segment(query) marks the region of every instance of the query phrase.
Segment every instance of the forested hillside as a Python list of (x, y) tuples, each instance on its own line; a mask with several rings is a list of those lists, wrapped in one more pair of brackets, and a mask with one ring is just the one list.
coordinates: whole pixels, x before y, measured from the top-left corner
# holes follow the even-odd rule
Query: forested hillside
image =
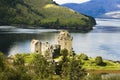
[(92, 29), (93, 25), (95, 25), (96, 24), (94, 18), (86, 16), (72, 10), (65, 7), (62, 7), (55, 3), (54, 1), (50, 0), (0, 0), (0, 25), (32, 25), (40, 27), (48, 28), (65, 29), (77, 29), (85, 31), (88, 31)]

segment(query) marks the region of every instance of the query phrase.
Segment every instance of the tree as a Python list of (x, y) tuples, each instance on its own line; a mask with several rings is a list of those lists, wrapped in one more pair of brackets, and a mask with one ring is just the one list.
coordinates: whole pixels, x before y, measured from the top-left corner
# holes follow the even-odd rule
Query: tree
[(5, 57), (3, 53), (1, 51), (0, 53), (0, 71), (3, 70), (4, 70), (5, 66)]
[(61, 65), (61, 71), (62, 79), (67, 80), (68, 80), (70, 72), (70, 61), (68, 57), (68, 53), (67, 49), (62, 50), (61, 52), (63, 56), (62, 61), (60, 65)]
[(14, 65), (24, 65), (25, 63), (24, 57), (20, 54), (16, 54), (14, 60)]
[(69, 80), (70, 72), (70, 64), (67, 60), (66, 62), (62, 63), (62, 65), (61, 72), (62, 70), (61, 75), (63, 80)]
[(66, 80), (67, 77), (65, 76), (68, 76), (68, 72), (69, 68), (68, 70), (69, 65), (68, 52), (68, 50), (67, 49), (63, 49), (63, 51), (62, 49), (60, 53), (62, 57), (62, 60), (60, 62), (56, 63), (55, 68), (55, 72), (57, 75), (61, 75), (63, 80), (64, 77)]
[(31, 80), (32, 78), (29, 74), (28, 72), (27, 74), (28, 70), (26, 67), (26, 66), (23, 65), (24, 63), (22, 55), (20, 54), (15, 55), (14, 64), (15, 65), (9, 64), (5, 66), (5, 62), (4, 64), (5, 60), (5, 58), (3, 54), (4, 53), (0, 53), (0, 70), (1, 68), (0, 75), (0, 80)]
[(69, 59), (62, 63), (62, 74), (61, 72), (62, 78), (64, 80), (80, 80), (86, 75), (86, 71), (83, 69), (82, 69), (81, 65), (81, 61), (79, 58), (78, 61), (75, 57), (71, 57), (73, 58)]
[(77, 60), (73, 57), (71, 61), (70, 62), (70, 75), (69, 80), (82, 80), (82, 78), (86, 75), (86, 71), (82, 68), (81, 64), (81, 60), (77, 59), (79, 60)]
[(13, 66), (13, 68), (11, 67), (7, 67), (7, 69), (1, 72), (0, 75), (0, 80), (31, 80), (32, 78), (32, 76), (28, 73), (26, 72), (28, 72), (24, 66), (18, 66), (20, 67), (16, 66)]
[[(34, 74), (35, 74), (34, 78), (40, 80), (44, 80), (49, 78), (52, 78), (52, 74), (53, 75), (55, 70), (54, 69), (54, 63), (50, 62), (49, 62), (40, 54), (36, 54), (35, 53), (34, 58), (31, 64), (30, 63), (31, 67), (31, 68)], [(53, 79), (51, 79), (51, 80), (52, 80)]]
[(102, 65), (103, 64), (103, 60), (101, 56), (97, 56), (95, 59), (95, 63), (98, 65)]
[(60, 53), (61, 53), (62, 56), (67, 56), (68, 54), (68, 50), (66, 49), (62, 49)]

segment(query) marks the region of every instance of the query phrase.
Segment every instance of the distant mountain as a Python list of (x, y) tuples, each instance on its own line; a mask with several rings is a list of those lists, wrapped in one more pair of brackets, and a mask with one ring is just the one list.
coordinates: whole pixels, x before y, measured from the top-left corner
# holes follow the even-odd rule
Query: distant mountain
[[(64, 7), (60, 6), (51, 0), (0, 0), (0, 25), (26, 25), (38, 26), (46, 28), (50, 28), (63, 29), (68, 29), (73, 30), (75, 29), (83, 31), (88, 31), (92, 29), (93, 25), (95, 25), (95, 19), (89, 16), (84, 15), (74, 11), (74, 10)], [(26, 27), (28, 26), (24, 26)]]
[[(61, 6), (65, 6), (72, 9), (84, 14), (95, 17), (103, 17), (103, 14), (105, 18), (106, 17), (105, 14), (110, 12), (114, 12), (118, 11), (116, 12), (120, 11), (120, 0), (92, 0), (84, 3), (79, 4), (71, 3), (64, 4)], [(120, 18), (120, 16), (117, 16), (117, 18)], [(118, 12), (117, 15), (120, 15)]]

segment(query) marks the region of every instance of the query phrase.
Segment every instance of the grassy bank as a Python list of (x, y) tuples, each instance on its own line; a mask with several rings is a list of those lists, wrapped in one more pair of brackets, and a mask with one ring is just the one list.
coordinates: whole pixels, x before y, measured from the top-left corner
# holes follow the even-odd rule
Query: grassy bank
[[(82, 60), (81, 58), (81, 62), (82, 68), (86, 69), (88, 71), (98, 71), (96, 70), (101, 71), (113, 71), (111, 70), (119, 71), (120, 69), (120, 64), (112, 61), (107, 60), (103, 60), (104, 64), (103, 62), (103, 65), (97, 65), (95, 62), (95, 58), (88, 58), (88, 60)], [(33, 53), (31, 54), (20, 54), (24, 59), (26, 64), (32, 63), (30, 62), (34, 59), (32, 58), (36, 55)], [(56, 61), (61, 61), (62, 60), (62, 56), (60, 56), (56, 58), (53, 59)], [(78, 56), (77, 54), (76, 56)], [(69, 57), (68, 56), (68, 58), (69, 58)], [(76, 58), (77, 60), (77, 57)]]
[(118, 63), (113, 62), (108, 60), (103, 60), (104, 64), (100, 66), (101, 65), (96, 65), (95, 60), (95, 58), (90, 58), (87, 60), (82, 60), (83, 66), (82, 64), (83, 68), (85, 68), (87, 70), (120, 70), (120, 64)]

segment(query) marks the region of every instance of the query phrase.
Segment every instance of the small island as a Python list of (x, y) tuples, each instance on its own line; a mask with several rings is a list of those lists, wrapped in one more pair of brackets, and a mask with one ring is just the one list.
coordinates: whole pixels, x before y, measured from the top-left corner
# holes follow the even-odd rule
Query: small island
[[(95, 58), (88, 57), (85, 53), (77, 54), (73, 51), (72, 46), (72, 42), (73, 38), (72, 37), (68, 31), (60, 31), (60, 32), (57, 37), (56, 40), (55, 44), (50, 44), (49, 42), (45, 42), (45, 43), (38, 40), (33, 39), (31, 42), (31, 53), (27, 53), (11, 55), (7, 57), (1, 52), (0, 53), (0, 80), (97, 80), (95, 79), (104, 80), (119, 80), (120, 78), (117, 74), (118, 74), (120, 73), (120, 63), (116, 61), (105, 60), (100, 56), (98, 56)], [(110, 75), (112, 74), (116, 74), (117, 75)]]

